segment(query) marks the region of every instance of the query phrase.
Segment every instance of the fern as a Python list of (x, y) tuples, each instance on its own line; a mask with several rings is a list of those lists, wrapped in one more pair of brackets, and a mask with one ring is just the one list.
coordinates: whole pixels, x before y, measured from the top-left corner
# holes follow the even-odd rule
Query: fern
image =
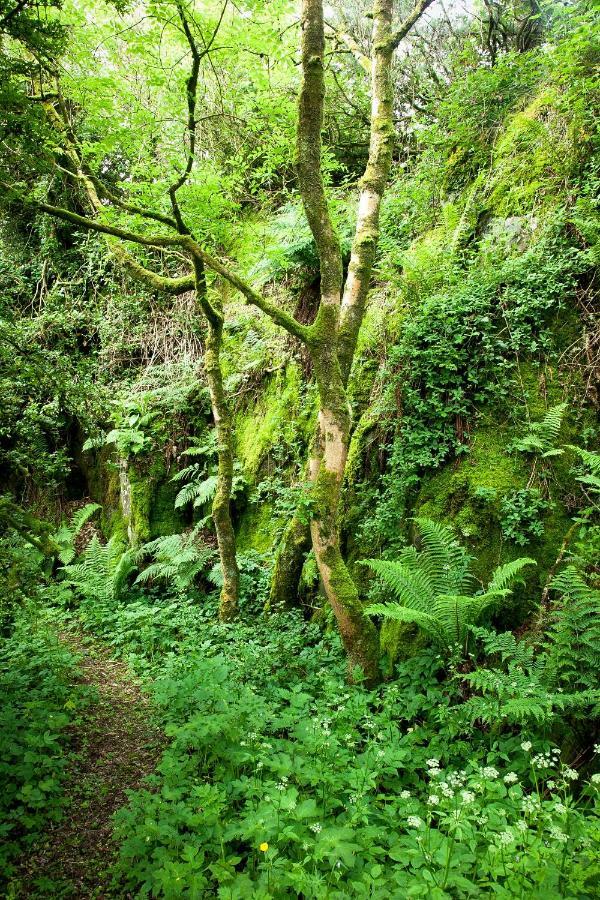
[(479, 620), (485, 612), (494, 606), (510, 593), (510, 587), (525, 567), (536, 563), (526, 557), (496, 568), (486, 591), (478, 594), (466, 593), (475, 582), (469, 568), (471, 559), (457, 541), (451, 529), (425, 518), (415, 519), (420, 536), (422, 549), (419, 553), (414, 547), (402, 551), (397, 561), (368, 560), (364, 563), (381, 578), (398, 602), (371, 605), (366, 608), (366, 613), (417, 625), (431, 636), (435, 642), (447, 647), (465, 641), (469, 626)]
[(528, 453), (537, 453), (543, 458), (561, 455), (565, 450), (556, 448), (554, 444), (558, 438), (567, 406), (564, 402), (549, 409), (541, 422), (531, 423), (529, 432), (525, 436), (513, 443), (513, 449)]
[(105, 545), (101, 544), (97, 537), (94, 537), (82, 555), (79, 562), (65, 566), (63, 572), (68, 583), (72, 585), (79, 594), (99, 605), (111, 604), (121, 598), (127, 579), (134, 569), (134, 554), (130, 551), (122, 552), (120, 543), (113, 537)]
[(569, 444), (569, 448), (578, 454), (585, 468), (590, 471), (586, 474), (577, 476), (576, 480), (583, 484), (594, 494), (600, 494), (600, 452), (594, 452)]
[(58, 555), (58, 559), (66, 566), (73, 561), (76, 555), (75, 540), (80, 531), (86, 523), (101, 507), (98, 503), (89, 503), (75, 512), (69, 524), (62, 525), (52, 537), (61, 549)]
[(514, 583), (518, 576), (527, 565), (536, 565), (535, 561), (529, 558), (519, 558), (515, 560), (499, 566), (496, 568), (488, 585), (488, 591), (501, 591), (507, 589), (510, 585)]
[(193, 481), (183, 487), (178, 493), (175, 500), (175, 508), (179, 508), (193, 502), (194, 506), (200, 506), (209, 501), (214, 496), (217, 485), (217, 475), (211, 475), (201, 481)]
[(597, 674), (600, 667), (600, 592), (590, 587), (575, 566), (569, 566), (553, 579), (550, 587), (558, 593), (560, 598), (553, 612), (553, 621), (541, 651), (507, 633), (498, 635), (483, 629), (471, 627), (471, 631), (482, 646), (483, 652), (492, 664), (461, 676), (475, 693), (454, 715), (459, 723), (471, 725), (477, 720), (489, 725), (501, 722), (510, 725), (532, 722), (544, 724), (559, 716), (598, 716), (600, 712), (600, 694)]
[(199, 573), (205, 570), (213, 558), (215, 551), (198, 541), (197, 528), (187, 534), (175, 534), (161, 537), (145, 544), (138, 552), (136, 561), (140, 562), (151, 556), (154, 561), (139, 574), (135, 583), (144, 584), (153, 581), (163, 581), (182, 593), (191, 586)]
[(598, 684), (598, 672), (600, 668), (600, 591), (589, 586), (583, 577), (574, 566), (568, 566), (552, 580), (551, 588), (560, 594), (560, 600), (553, 610), (553, 621), (550, 627), (546, 644), (548, 659), (548, 675), (557, 686), (564, 690), (582, 690), (595, 689)]

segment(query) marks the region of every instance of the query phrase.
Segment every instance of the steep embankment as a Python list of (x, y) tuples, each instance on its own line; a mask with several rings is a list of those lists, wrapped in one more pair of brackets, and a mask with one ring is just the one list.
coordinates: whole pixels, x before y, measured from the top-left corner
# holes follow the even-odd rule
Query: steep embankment
[[(350, 382), (355, 425), (341, 525), (350, 561), (392, 550), (409, 537), (411, 516), (420, 513), (452, 524), (477, 558), (477, 574), (483, 581), (497, 564), (527, 553), (539, 561), (527, 591), (539, 596), (570, 526), (571, 516), (584, 502), (572, 468), (577, 458), (568, 445), (593, 446), (597, 438), (598, 324), (593, 302), (599, 237), (595, 59), (593, 36), (586, 32), (546, 48), (545, 53), (505, 57), (492, 69), (475, 69), (456, 82), (437, 111), (437, 123), (424, 131), (417, 161), (391, 183), (385, 205), (378, 268)], [(269, 565), (284, 524), (302, 495), (302, 468), (311, 431), (314, 394), (306, 359), (285, 335), (229, 292), (225, 355), (226, 383), (234, 409), (238, 461), (234, 505), (242, 570)], [(178, 530), (207, 513), (215, 450), (210, 445), (207, 400), (189, 371), (166, 385), (160, 365), (123, 390), (117, 465), (107, 463), (106, 451), (84, 463), (105, 507), (106, 526), (140, 542)], [(299, 207), (290, 204), (276, 212), (266, 211), (242, 223), (235, 232), (235, 256), (246, 274), (298, 315), (310, 321), (317, 274), (316, 256)], [(354, 194), (339, 190), (333, 203), (339, 223), (352, 221)], [(314, 597), (318, 586), (310, 556), (304, 568), (302, 594)], [(367, 592), (366, 569), (354, 565), (354, 574)], [(522, 619), (529, 611), (523, 595), (515, 599)], [(187, 484), (189, 493), (172, 505), (178, 491)], [(191, 457), (180, 451), (191, 442), (197, 446)]]

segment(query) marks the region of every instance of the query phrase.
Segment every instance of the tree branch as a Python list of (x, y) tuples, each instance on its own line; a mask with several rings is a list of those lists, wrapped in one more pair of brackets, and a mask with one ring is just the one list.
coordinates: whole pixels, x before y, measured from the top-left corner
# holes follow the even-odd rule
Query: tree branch
[(324, 80), (324, 58), (325, 44), (322, 0), (302, 0), (302, 39), (301, 43), (302, 81), (299, 99), (297, 138), (297, 168), (300, 191), (306, 216), (318, 250), (321, 274), (321, 302), (315, 323), (317, 327), (326, 305), (339, 307), (342, 278), (342, 261), (340, 243), (331, 219), (322, 175), (321, 138), (325, 89)]
[(179, 190), (186, 182), (192, 170), (195, 159), (196, 131), (197, 124), (196, 115), (198, 81), (201, 59), (209, 53), (219, 30), (228, 4), (228, 0), (224, 2), (217, 24), (208, 42), (202, 51), (199, 50), (191, 30), (187, 15), (180, 0), (178, 0), (177, 7), (181, 24), (192, 55), (192, 64), (190, 74), (186, 82), (186, 91), (188, 114), (186, 129), (188, 137), (188, 151), (186, 163), (184, 170), (168, 190), (176, 226), (180, 234), (187, 234), (191, 233), (184, 221), (176, 195)]
[(418, 0), (410, 14), (406, 17), (397, 29), (391, 34), (391, 43), (392, 49), (396, 49), (430, 5), (435, 1), (433, 0)]

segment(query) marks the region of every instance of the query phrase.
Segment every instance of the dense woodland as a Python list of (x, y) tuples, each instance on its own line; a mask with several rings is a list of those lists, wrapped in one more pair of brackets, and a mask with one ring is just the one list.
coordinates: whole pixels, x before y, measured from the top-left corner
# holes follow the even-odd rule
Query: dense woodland
[(600, 898), (600, 322), (600, 8), (595, 0), (258, 0), (0, 0), (0, 895), (9, 898), (432, 898)]

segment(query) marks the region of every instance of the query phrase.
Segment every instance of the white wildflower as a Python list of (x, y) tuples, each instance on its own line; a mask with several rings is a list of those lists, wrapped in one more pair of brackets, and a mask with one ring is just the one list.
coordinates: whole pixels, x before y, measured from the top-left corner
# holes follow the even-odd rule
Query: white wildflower
[(523, 751), (528, 752), (532, 749), (532, 745), (531, 741), (525, 741), (521, 743), (521, 747)]
[(321, 824), (317, 823), (314, 823), (309, 826), (312, 831), (316, 834), (318, 834), (321, 832), (322, 828)]
[(400, 798), (403, 799), (409, 799), (411, 796), (411, 792), (407, 790), (403, 790), (400, 794)]
[(568, 840), (568, 836), (561, 830), (555, 826), (550, 827), (550, 836), (554, 839), (562, 843), (566, 843)]
[(518, 778), (517, 774), (513, 772), (509, 772), (508, 774), (504, 776), (503, 781), (507, 784), (513, 784), (517, 782)]
[(428, 797), (427, 803), (431, 806), (435, 806), (439, 804), (440, 800), (439, 796), (433, 794)]
[(475, 802), (475, 795), (472, 791), (466, 790), (461, 790), (461, 797), (464, 804), (469, 804)]
[(499, 774), (497, 769), (491, 766), (482, 768), (482, 775), (486, 778), (492, 780), (498, 778)]
[(420, 817), (416, 816), (409, 816), (407, 819), (407, 825), (412, 828), (418, 828), (422, 825), (422, 821)]

